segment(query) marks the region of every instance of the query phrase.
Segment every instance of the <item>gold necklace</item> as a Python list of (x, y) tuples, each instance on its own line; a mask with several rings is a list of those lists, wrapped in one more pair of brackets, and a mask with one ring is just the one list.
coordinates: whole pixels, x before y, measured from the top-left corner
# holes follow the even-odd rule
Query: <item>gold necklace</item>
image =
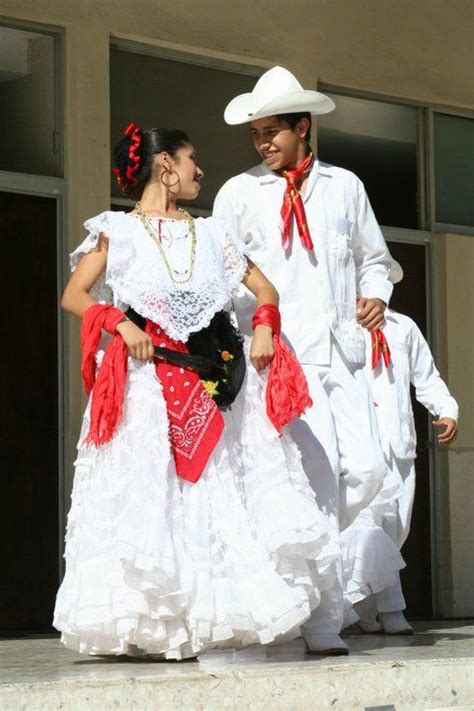
[(180, 272), (174, 268), (171, 264), (161, 243), (161, 240), (155, 229), (148, 218), (143, 211), (139, 202), (137, 202), (134, 211), (140, 219), (146, 230), (153, 240), (157, 247), (167, 269), (171, 281), (176, 284), (183, 284), (188, 282), (192, 276), (194, 266), (196, 249), (196, 233), (194, 220), (188, 212), (179, 207), (179, 209), (185, 216), (191, 238), (189, 266), (184, 272)]

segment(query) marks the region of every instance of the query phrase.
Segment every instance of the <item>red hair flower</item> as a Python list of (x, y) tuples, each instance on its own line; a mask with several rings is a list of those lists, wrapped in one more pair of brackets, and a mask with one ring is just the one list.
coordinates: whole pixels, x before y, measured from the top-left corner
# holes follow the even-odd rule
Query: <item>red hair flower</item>
[(128, 152), (127, 165), (125, 175), (122, 175), (118, 168), (113, 168), (113, 172), (116, 177), (117, 183), (122, 187), (122, 192), (126, 193), (136, 186), (137, 182), (137, 176), (140, 166), (140, 155), (139, 153), (142, 140), (142, 130), (138, 125), (132, 122), (127, 127), (124, 132), (124, 135), (130, 138), (130, 143)]

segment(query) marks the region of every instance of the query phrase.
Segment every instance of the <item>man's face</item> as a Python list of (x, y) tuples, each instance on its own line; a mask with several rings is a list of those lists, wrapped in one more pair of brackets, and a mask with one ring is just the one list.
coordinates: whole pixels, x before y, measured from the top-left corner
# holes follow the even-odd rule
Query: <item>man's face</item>
[(253, 120), (250, 125), (253, 143), (255, 148), (270, 169), (276, 171), (294, 165), (298, 159), (301, 151), (301, 147), (305, 145), (304, 137), (309, 124), (306, 119), (302, 119), (293, 129), (284, 121), (275, 116)]

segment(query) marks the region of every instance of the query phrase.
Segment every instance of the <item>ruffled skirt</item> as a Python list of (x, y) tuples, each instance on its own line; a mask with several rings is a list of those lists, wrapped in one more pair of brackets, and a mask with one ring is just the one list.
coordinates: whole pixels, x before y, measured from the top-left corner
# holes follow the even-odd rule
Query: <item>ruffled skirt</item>
[[(153, 364), (130, 361), (122, 425), (113, 440), (101, 449), (79, 446), (66, 539), (66, 573), (57, 597), (53, 622), (67, 647), (89, 654), (153, 654), (168, 659), (181, 659), (214, 648), (270, 643), (282, 634), (299, 634), (299, 627), (319, 604), (320, 592), (333, 584), (339, 547), (330, 537), (325, 516), (320, 511), (301, 465), (299, 451), (286, 432), (280, 438), (265, 415), (265, 378), (249, 367), (244, 385), (231, 410), (225, 413), (225, 431), (198, 483), (192, 484), (177, 478), (168, 440), (168, 423), (165, 403)], [(80, 443), (89, 429), (88, 409), (85, 414)]]

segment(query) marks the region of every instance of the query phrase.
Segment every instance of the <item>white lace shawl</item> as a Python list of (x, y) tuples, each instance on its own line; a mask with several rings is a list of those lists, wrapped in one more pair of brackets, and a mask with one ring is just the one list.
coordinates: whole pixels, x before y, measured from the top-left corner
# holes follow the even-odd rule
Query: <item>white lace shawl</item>
[[(105, 234), (109, 241), (106, 271), (96, 282), (90, 294), (101, 303), (113, 303), (121, 308), (129, 305), (139, 314), (159, 324), (172, 339), (186, 342), (191, 333), (198, 331), (207, 326), (216, 312), (227, 306), (241, 282), (247, 267), (247, 261), (240, 245), (228, 235), (213, 217), (195, 219), (196, 237), (196, 249), (193, 273), (190, 281), (180, 285), (172, 282), (157, 246), (137, 216), (120, 212), (106, 211), (83, 223), (89, 234), (70, 256), (71, 271), (74, 271), (82, 256), (96, 249), (100, 233)], [(163, 227), (169, 258), (173, 266), (185, 269), (189, 262), (190, 240), (187, 221), (166, 220)]]

